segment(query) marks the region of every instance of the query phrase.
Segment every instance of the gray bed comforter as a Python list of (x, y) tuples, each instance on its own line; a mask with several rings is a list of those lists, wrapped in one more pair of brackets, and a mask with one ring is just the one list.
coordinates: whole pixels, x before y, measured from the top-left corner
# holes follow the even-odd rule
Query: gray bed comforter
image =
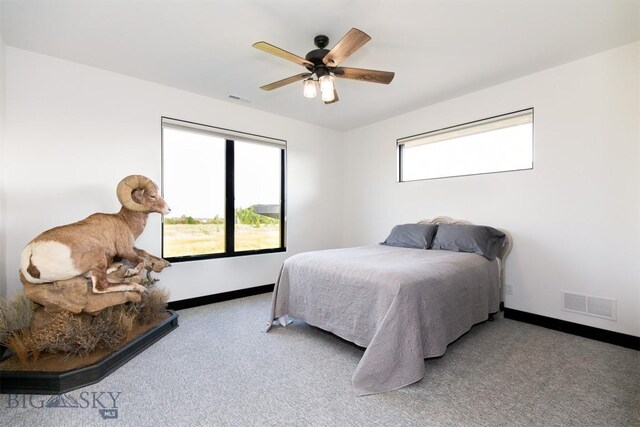
[(378, 245), (311, 252), (295, 255), (285, 261), (274, 290), (271, 320), (288, 315), (335, 334), (366, 349), (352, 377), (352, 383), (357, 394), (364, 395), (394, 390), (419, 381), (425, 374), (425, 358), (444, 355), (447, 345), (466, 333), (474, 324), (487, 320), (488, 314), (498, 311), (500, 299), (499, 265), (497, 260), (490, 261), (477, 254), (432, 250), (410, 249)]

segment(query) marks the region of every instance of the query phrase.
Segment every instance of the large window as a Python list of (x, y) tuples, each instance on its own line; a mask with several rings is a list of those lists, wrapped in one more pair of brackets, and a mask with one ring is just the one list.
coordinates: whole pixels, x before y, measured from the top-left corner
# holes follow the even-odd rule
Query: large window
[(397, 140), (399, 168), (398, 181), (407, 181), (489, 173), (520, 170), (533, 168), (533, 108), (520, 111), (404, 138)]
[(285, 194), (284, 190), (286, 147), (285, 141), (248, 134), (163, 117), (162, 128), (163, 196), (173, 211), (163, 219), (162, 248), (163, 257), (171, 261), (176, 261), (285, 251)]

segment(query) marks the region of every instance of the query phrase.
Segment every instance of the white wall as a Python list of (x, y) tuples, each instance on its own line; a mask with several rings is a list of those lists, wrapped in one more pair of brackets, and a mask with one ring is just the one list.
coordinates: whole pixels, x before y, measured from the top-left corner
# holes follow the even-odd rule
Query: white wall
[[(345, 245), (371, 244), (383, 240), (393, 225), (443, 215), (508, 229), (513, 235), (514, 247), (506, 266), (506, 281), (513, 286), (513, 296), (506, 296), (505, 307), (638, 336), (640, 330), (640, 43), (634, 43), (503, 84), (380, 122), (345, 134), (345, 181), (348, 185), (344, 193)], [(534, 170), (403, 183), (396, 183), (395, 139), (529, 107), (535, 108), (535, 165)], [(613, 321), (560, 311), (562, 290), (618, 299), (618, 321)]]
[(6, 236), (5, 232), (6, 228), (5, 223), (6, 212), (5, 205), (5, 185), (4, 181), (5, 167), (5, 151), (4, 147), (5, 143), (4, 137), (6, 116), (5, 101), (6, 62), (6, 46), (2, 36), (1, 13), (0, 7), (0, 298), (7, 296), (6, 275), (3, 273), (6, 269)]
[[(93, 212), (118, 210), (114, 186), (126, 174), (141, 173), (160, 181), (160, 117), (164, 115), (288, 140), (288, 253), (180, 263), (158, 275), (176, 300), (273, 283), (283, 260), (296, 252), (325, 248), (381, 242), (393, 225), (443, 214), (508, 229), (514, 237), (514, 248), (507, 265), (507, 282), (513, 286), (514, 294), (506, 297), (506, 307), (640, 336), (640, 48), (639, 42), (416, 111), (344, 134), (136, 79), (10, 47), (0, 57), (0, 70), (6, 61), (6, 125), (4, 148), (0, 145), (6, 202), (4, 215), (0, 204), (0, 223), (6, 234), (6, 269), (0, 269), (0, 285), (6, 280), (9, 294), (21, 288), (17, 276), (19, 252), (27, 242), (43, 230), (82, 218)], [(535, 107), (535, 169), (527, 171), (404, 183), (396, 183), (396, 138), (529, 107)], [(560, 289), (618, 299), (617, 322), (560, 311)], [(137, 245), (153, 253), (160, 253), (160, 217), (154, 214)]]
[[(330, 225), (341, 218), (342, 134), (337, 132), (270, 114), (113, 73), (15, 48), (7, 47), (7, 143), (4, 154), (6, 173), (7, 213), (6, 218), (8, 251), (6, 277), (9, 294), (21, 288), (18, 278), (19, 254), (26, 243), (41, 232), (49, 228), (81, 219), (94, 212), (113, 212), (119, 209), (114, 188), (122, 177), (135, 173), (145, 175), (161, 183), (160, 117), (166, 116), (288, 140), (288, 252), (232, 258), (178, 263), (158, 275), (161, 285), (170, 290), (172, 301), (274, 283), (283, 260), (297, 252), (339, 246), (341, 242), (341, 227)], [(160, 215), (152, 214), (146, 229), (136, 246), (160, 256)]]

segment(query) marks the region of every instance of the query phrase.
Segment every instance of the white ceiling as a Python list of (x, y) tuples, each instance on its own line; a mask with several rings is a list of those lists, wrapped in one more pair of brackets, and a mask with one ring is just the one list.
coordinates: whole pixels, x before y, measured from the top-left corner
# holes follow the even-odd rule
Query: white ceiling
[[(640, 39), (640, 0), (248, 0), (2, 0), (2, 34), (8, 45), (89, 65), (338, 130), (349, 130), (421, 107), (567, 62)], [(303, 67), (252, 48), (254, 42), (263, 40), (301, 56), (314, 49), (313, 38), (319, 34), (328, 35), (330, 48), (352, 27), (360, 28), (373, 39), (341, 64), (345, 66), (394, 71), (397, 75), (389, 86), (342, 79), (337, 80), (340, 102), (329, 105), (302, 96), (302, 83), (295, 83), (270, 92), (260, 91), (259, 86), (305, 71)], [(230, 100), (229, 95), (241, 97), (240, 101)]]

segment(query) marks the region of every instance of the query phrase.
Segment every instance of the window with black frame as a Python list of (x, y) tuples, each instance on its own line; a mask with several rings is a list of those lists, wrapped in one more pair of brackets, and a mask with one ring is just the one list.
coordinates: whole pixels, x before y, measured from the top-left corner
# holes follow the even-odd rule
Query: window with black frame
[(397, 139), (398, 165), (398, 178), (400, 182), (460, 176), (533, 169), (533, 108), (506, 114), (403, 138)]
[(173, 211), (163, 219), (162, 240), (163, 257), (173, 262), (178, 261), (285, 251), (285, 181), (286, 141), (168, 118), (162, 118), (162, 142), (163, 196)]

